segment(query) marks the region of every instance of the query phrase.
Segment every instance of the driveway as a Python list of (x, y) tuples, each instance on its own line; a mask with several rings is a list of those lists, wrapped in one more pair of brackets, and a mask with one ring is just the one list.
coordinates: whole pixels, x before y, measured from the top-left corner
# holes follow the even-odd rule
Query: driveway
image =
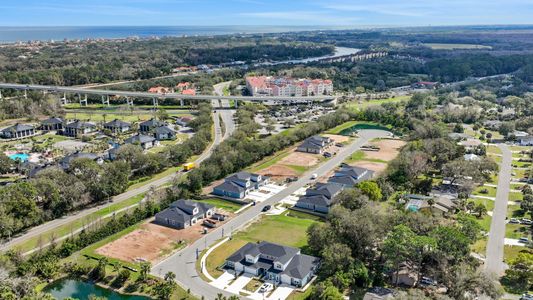
[(246, 200), (247, 199), (258, 202), (262, 202), (277, 194), (282, 191), (286, 187), (273, 184), (267, 184), (259, 189), (251, 192), (246, 196)]
[(285, 300), (295, 289), (295, 288), (291, 286), (286, 284), (282, 284), (275, 289), (270, 296), (265, 299), (270, 300)]
[(249, 274), (245, 273), (244, 274), (240, 276), (229, 286), (225, 289), (229, 292), (239, 295), (241, 290), (253, 279), (253, 276)]
[(235, 279), (235, 276), (231, 273), (225, 272), (215, 280), (210, 283), (212, 285), (220, 289), (224, 289), (228, 286), (231, 281)]
[(487, 247), (485, 267), (487, 271), (497, 274), (499, 276), (503, 274), (505, 267), (503, 260), (506, 219), (511, 177), (511, 168), (512, 154), (507, 145), (503, 144), (496, 145), (502, 150), (502, 162), (500, 165), (500, 169), (498, 179), (498, 183), (494, 209), (493, 211)]

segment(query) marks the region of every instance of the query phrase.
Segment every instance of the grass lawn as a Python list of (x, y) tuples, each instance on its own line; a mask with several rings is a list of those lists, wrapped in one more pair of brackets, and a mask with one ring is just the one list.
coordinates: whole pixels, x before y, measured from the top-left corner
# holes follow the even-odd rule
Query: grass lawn
[(531, 240), (531, 231), (529, 230), (529, 226), (518, 224), (507, 224), (506, 226), (505, 237), (507, 238), (518, 239), (522, 237), (526, 237)]
[(224, 210), (230, 212), (234, 212), (241, 208), (242, 206), (236, 203), (230, 201), (217, 198), (211, 198), (203, 200), (198, 200), (198, 202), (201, 202), (205, 203), (210, 204), (216, 207)]
[(382, 163), (386, 163), (388, 162), (380, 159), (372, 159), (366, 158), (365, 159), (366, 155), (365, 151), (359, 150), (355, 152), (349, 157), (344, 161), (347, 163), (352, 163), (358, 161), (365, 161)]
[(517, 169), (513, 168), (512, 171), (512, 176), (519, 179), (521, 178), (525, 178), (524, 177), (526, 173), (526, 170), (522, 169)]
[(502, 162), (502, 157), (500, 156), (495, 155), (490, 153), (489, 154), (488, 152), (487, 157), (489, 157), (495, 161), (496, 163), (501, 164)]
[(528, 250), (526, 247), (514, 246), (505, 245), (504, 248), (504, 262), (508, 263), (516, 258), (521, 251), (530, 251), (531, 253), (531, 250)]
[(521, 210), (520, 205), (508, 205), (507, 212), (507, 217), (510, 218), (520, 218), (527, 217), (525, 213)]
[(531, 167), (532, 163), (531, 162), (521, 161), (513, 160), (512, 162), (512, 166), (516, 168), (527, 168)]
[(305, 248), (307, 245), (307, 236), (306, 232), (309, 227), (318, 221), (305, 218), (301, 218), (283, 215), (275, 216), (262, 216), (260, 220), (253, 224), (245, 230), (238, 232), (231, 237), (233, 238), (219, 247), (212, 251), (206, 260), (206, 267), (209, 273), (214, 277), (220, 276), (222, 272), (216, 269), (224, 263), (225, 259), (244, 245), (249, 242), (266, 241), (299, 248)]
[(486, 237), (484, 238), (479, 240), (474, 243), (471, 247), (471, 251), (479, 254), (484, 255), (486, 254), (486, 248), (488, 241)]
[(344, 103), (343, 105), (350, 109), (363, 109), (367, 107), (372, 106), (380, 105), (384, 103), (391, 103), (398, 102), (410, 99), (410, 96), (398, 96), (398, 97), (382, 99), (368, 100), (355, 100)]
[(495, 201), (487, 199), (475, 198), (470, 198), (466, 201), (469, 202), (473, 201), (476, 205), (481, 203), (482, 204), (487, 208), (487, 211), (494, 211)]
[[(477, 187), (471, 194), (484, 196), (491, 197), (496, 197), (496, 189), (495, 187), (487, 186), (479, 186), (481, 187)], [(486, 191), (486, 193), (483, 192)]]
[(531, 150), (531, 147), (527, 146), (518, 146), (514, 145), (509, 147), (511, 151), (527, 151)]
[(489, 145), (487, 148), (487, 153), (498, 154), (502, 154), (501, 149), (496, 146), (492, 145)]
[(342, 131), (351, 127), (357, 124), (362, 123), (361, 121), (348, 121), (329, 130), (324, 133), (329, 134), (338, 134)]
[(522, 201), (523, 199), (523, 194), (520, 192), (510, 192), (509, 195), (509, 201)]
[(492, 217), (488, 215), (485, 215), (481, 218), (477, 218), (476, 216), (476, 219), (478, 223), (481, 227), (483, 231), (488, 232), (490, 231)]
[(148, 177), (142, 178), (134, 182), (128, 187), (127, 191), (140, 187), (167, 176), (177, 172), (181, 170), (181, 166), (179, 167), (172, 167), (162, 172), (157, 174), (150, 177)]

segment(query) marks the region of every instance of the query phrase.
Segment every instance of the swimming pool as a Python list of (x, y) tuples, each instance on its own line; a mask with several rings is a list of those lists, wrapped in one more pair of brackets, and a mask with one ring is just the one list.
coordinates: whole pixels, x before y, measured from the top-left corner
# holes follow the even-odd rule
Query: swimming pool
[(24, 153), (17, 153), (15, 154), (9, 155), (9, 158), (13, 160), (19, 160), (23, 162), (24, 162), (28, 161), (29, 157), (29, 155)]

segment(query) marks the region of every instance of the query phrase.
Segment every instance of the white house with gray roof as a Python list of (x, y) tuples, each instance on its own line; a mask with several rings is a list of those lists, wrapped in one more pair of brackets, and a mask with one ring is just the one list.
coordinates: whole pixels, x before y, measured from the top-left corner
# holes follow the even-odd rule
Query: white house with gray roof
[(356, 184), (363, 181), (371, 179), (374, 173), (373, 171), (363, 168), (354, 166), (344, 165), (339, 169), (328, 179), (328, 183), (334, 183), (339, 184), (345, 187), (352, 187)]
[(104, 124), (104, 129), (110, 130), (113, 133), (123, 133), (129, 131), (131, 127), (131, 124), (127, 122), (118, 119), (114, 119), (113, 121), (108, 122)]
[(80, 121), (81, 120), (77, 120), (75, 121), (70, 123), (65, 126), (64, 134), (68, 136), (75, 137), (76, 137), (90, 133), (94, 132), (96, 129), (96, 125), (92, 123)]
[(157, 140), (161, 141), (162, 140), (171, 140), (176, 138), (176, 133), (174, 130), (167, 126), (159, 126), (161, 127), (156, 127), (153, 131), (154, 136)]
[(215, 209), (214, 206), (201, 202), (197, 202), (189, 200), (182, 200), (184, 199), (173, 202), (170, 207), (160, 212), (155, 215), (155, 223), (161, 225), (178, 229), (183, 229), (193, 225), (202, 219), (207, 218), (213, 215)]
[(241, 199), (245, 197), (249, 192), (260, 188), (268, 183), (268, 177), (261, 176), (263, 175), (246, 172), (238, 172), (226, 178), (223, 183), (217, 186), (213, 190), (213, 194), (219, 196), (232, 198), (237, 199)]
[(305, 139), (297, 148), (297, 151), (302, 152), (317, 154), (322, 154), (325, 148), (333, 143), (333, 140), (327, 137), (324, 137), (317, 135)]
[(296, 203), (295, 207), (299, 208), (327, 214), (332, 203), (333, 198), (345, 187), (335, 183), (317, 183), (314, 188), (307, 189), (305, 195), (300, 197)]
[(155, 138), (151, 136), (139, 134), (126, 139), (124, 143), (129, 144), (139, 145), (145, 150), (149, 149), (155, 146), (156, 146), (157, 142)]
[(319, 267), (320, 261), (317, 257), (301, 254), (300, 249), (262, 241), (257, 243), (249, 243), (245, 245), (230, 256), (226, 260), (225, 266), (238, 272), (242, 272), (257, 276), (263, 277), (268, 280), (298, 287), (302, 287), (306, 285), (314, 275)]

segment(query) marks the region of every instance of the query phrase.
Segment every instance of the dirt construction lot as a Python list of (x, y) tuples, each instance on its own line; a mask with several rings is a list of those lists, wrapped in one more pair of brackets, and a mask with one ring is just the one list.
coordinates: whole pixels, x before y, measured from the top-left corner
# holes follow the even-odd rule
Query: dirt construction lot
[(139, 228), (124, 236), (97, 249), (95, 253), (128, 262), (133, 262), (148, 261), (154, 264), (160, 261), (170, 254), (176, 249), (180, 248), (198, 239), (202, 236), (203, 227), (200, 222), (188, 228), (182, 230), (174, 229), (152, 223), (150, 222), (142, 224)]
[(380, 140), (371, 142), (370, 144), (381, 148), (379, 151), (365, 151), (365, 158), (374, 159), (379, 159), (387, 162), (393, 159), (398, 155), (400, 148), (404, 146), (405, 142), (401, 140), (380, 139)]
[(298, 175), (297, 172), (289, 167), (282, 165), (278, 165), (276, 164), (260, 171), (257, 173), (266, 176), (271, 177), (271, 179), (277, 182), (281, 182), (285, 180), (286, 178), (293, 177)]
[(293, 152), (287, 156), (282, 159), (281, 159), (279, 163), (289, 165), (301, 166), (308, 167), (313, 166), (317, 164), (319, 160), (319, 157), (315, 154), (306, 153), (298, 152)]

